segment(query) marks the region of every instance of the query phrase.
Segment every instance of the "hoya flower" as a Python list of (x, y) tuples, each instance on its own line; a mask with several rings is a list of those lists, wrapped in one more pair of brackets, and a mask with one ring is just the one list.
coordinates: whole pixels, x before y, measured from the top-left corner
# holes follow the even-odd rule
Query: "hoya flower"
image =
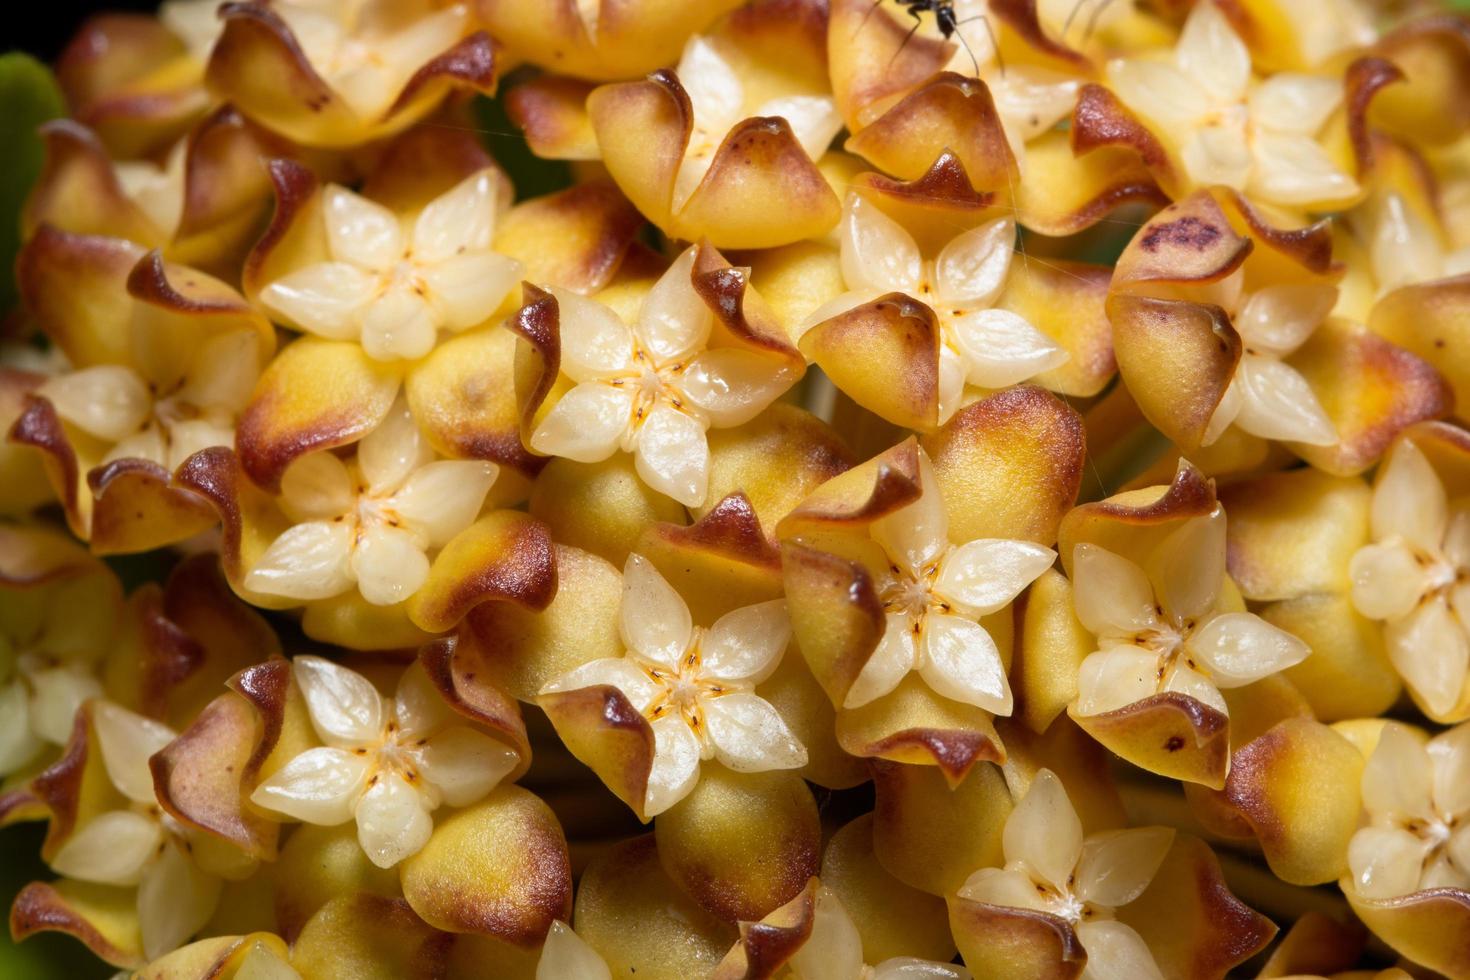
[(259, 301), (290, 325), (325, 338), (360, 341), (370, 356), (382, 360), (422, 358), (434, 348), (441, 329), (457, 332), (485, 323), (521, 277), (521, 264), (490, 250), (496, 222), (496, 180), (489, 169), (473, 174), (430, 203), (409, 223), (383, 206), (334, 184), (324, 190), (321, 211), (330, 260), (298, 269), (263, 286)]
[(440, 806), (466, 807), (485, 797), (518, 763), (517, 753), (492, 737), (469, 726), (429, 684), (422, 672), (411, 668), (403, 676), (393, 699), (383, 699), (363, 675), (316, 656), (297, 656), (291, 672), (305, 700), (315, 732), (324, 744), (295, 756), (254, 790), (250, 798), (256, 805), (308, 823), (331, 826), (355, 819), (360, 846), (374, 864), (387, 869), (422, 850), (434, 830), (432, 812)]
[[(993, 389), (1018, 383), (1067, 362), (1068, 353), (1019, 314), (996, 305), (1008, 281), (1017, 235), (1014, 219), (999, 217), (951, 239), (933, 259), (924, 259), (915, 240), (903, 227), (862, 196), (853, 193), (847, 198), (841, 230), (842, 275), (850, 291), (816, 311), (809, 319), (808, 329), (890, 293), (902, 293), (928, 306), (939, 326), (938, 383), (938, 423), (947, 422), (959, 407), (966, 384)], [(816, 336), (802, 347), (810, 357)]]
[(306, 602), (334, 597), (356, 586), (368, 603), (385, 606), (402, 602), (417, 593), (430, 574), (429, 552), (439, 549), (475, 521), (498, 471), (494, 464), (476, 460), (437, 460), (406, 405), (401, 399), (381, 424), (359, 442), (355, 458), (347, 463), (329, 450), (302, 456), (287, 469), (282, 479), (281, 505), (298, 522), (277, 537), (245, 575), (244, 587), (254, 592)]
[(1171, 828), (1153, 827), (1098, 832), (1084, 837), (1082, 825), (1061, 781), (1050, 770), (1041, 769), (1007, 819), (1003, 834), (1004, 867), (978, 869), (959, 890), (958, 898), (995, 907), (1027, 910), (1061, 922), (1074, 933), (1087, 958), (1082, 980), (1105, 980), (1112, 977), (1159, 978), (1163, 976), (1146, 942), (1134, 928), (1116, 919), (1115, 910), (1134, 901), (1147, 889), (1172, 846), (1175, 834)]
[(1443, 223), (1432, 196), (1411, 195), (1390, 185), (1377, 190), (1352, 216), (1352, 225), (1368, 246), (1372, 273), (1381, 294), (1403, 286), (1470, 273), (1470, 247), (1453, 240)]
[(1170, 57), (1117, 59), (1107, 66), (1107, 83), (1126, 105), (1143, 116), (1159, 138), (1175, 149), (1190, 186), (1224, 185), (1244, 192), (1255, 201), (1294, 208), (1321, 207), (1350, 200), (1360, 191), (1356, 180), (1340, 168), (1318, 137), (1324, 126), (1343, 101), (1343, 85), (1339, 78), (1281, 71), (1263, 79), (1253, 78), (1251, 52), (1213, 2), (1194, 6)]
[(917, 671), (934, 692), (1005, 717), (1012, 712), (1013, 698), (996, 642), (978, 620), (1006, 607), (1056, 560), (1053, 550), (1023, 540), (979, 539), (956, 545), (949, 538), (949, 521), (927, 452), (917, 449), (921, 492), (917, 500), (872, 524), (871, 535), (887, 559), (876, 583), (885, 618), (884, 634), (844, 698), (844, 707), (857, 708), (893, 691), (909, 671)]
[(1437, 719), (1454, 720), (1470, 670), (1470, 644), (1466, 624), (1470, 615), (1470, 513), (1457, 501), (1453, 506), (1438, 473), (1414, 439), (1401, 439), (1390, 453), (1374, 487), (1370, 524), (1371, 542), (1354, 553), (1349, 566), (1352, 603), (1362, 615), (1385, 622), (1384, 637), (1390, 660), (1419, 702)]
[[(575, 384), (535, 425), (526, 441), (534, 451), (587, 463), (602, 461), (620, 449), (634, 455), (637, 472), (647, 485), (690, 507), (700, 507), (707, 495), (710, 469), (707, 430), (737, 426), (754, 418), (797, 380), (789, 346), (777, 342), (739, 346), (712, 346), (716, 317), (694, 283), (704, 256), (696, 245), (686, 250), (651, 288), (631, 328), (604, 305), (562, 289), (551, 288), (559, 318), (560, 371)], [(519, 315), (524, 320), (535, 303)]]
[(649, 725), (653, 736), (653, 753), (641, 814), (655, 817), (688, 795), (699, 780), (701, 760), (715, 759), (739, 773), (799, 768), (807, 764), (807, 753), (776, 709), (753, 689), (777, 668), (791, 635), (784, 601), (775, 600), (735, 609), (707, 628), (694, 626), (688, 606), (651, 563), (634, 553), (625, 564), (619, 625), (626, 652), (620, 657), (592, 660), (551, 681), (541, 689), (542, 701), (603, 684), (616, 688)]
[(220, 879), (204, 872), (195, 861), (190, 833), (163, 811), (155, 798), (148, 758), (172, 742), (176, 734), (163, 725), (106, 701), (91, 701), (90, 717), (108, 780), (124, 805), (95, 814), (71, 833), (49, 859), (50, 866), (66, 878), (102, 885), (137, 888), (136, 905), (144, 955), (153, 959), (179, 946), (208, 922), (220, 897)]
[(1248, 612), (1221, 609), (1225, 569), (1226, 517), (1218, 504), (1209, 515), (1187, 519), (1154, 546), (1142, 565), (1093, 543), (1078, 543), (1073, 554), (1072, 578), (1078, 619), (1097, 639), (1098, 649), (1081, 662), (1076, 713), (1085, 716), (1117, 711), (1157, 694), (1177, 692), (1228, 717), (1229, 711), (1220, 689), (1240, 687), (1301, 662), (1311, 651), (1301, 640)]
[(1349, 843), (1348, 857), (1353, 885), (1358, 893), (1372, 899), (1394, 898), (1424, 889), (1447, 888), (1470, 890), (1470, 782), (1470, 725), (1460, 725), (1430, 739), (1399, 723), (1386, 722), (1363, 771), (1361, 787), (1365, 822)]

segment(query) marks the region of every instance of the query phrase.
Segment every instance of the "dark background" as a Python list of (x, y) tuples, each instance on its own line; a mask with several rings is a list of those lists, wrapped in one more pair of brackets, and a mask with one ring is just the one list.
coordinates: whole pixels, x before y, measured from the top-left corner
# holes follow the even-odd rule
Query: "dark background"
[(0, 49), (20, 49), (48, 62), (54, 60), (81, 22), (90, 14), (106, 11), (130, 11), (150, 12), (157, 8), (157, 0), (107, 0), (103, 2), (83, 0), (42, 0), (25, 4), (24, 11), (15, 10), (6, 31), (0, 33)]

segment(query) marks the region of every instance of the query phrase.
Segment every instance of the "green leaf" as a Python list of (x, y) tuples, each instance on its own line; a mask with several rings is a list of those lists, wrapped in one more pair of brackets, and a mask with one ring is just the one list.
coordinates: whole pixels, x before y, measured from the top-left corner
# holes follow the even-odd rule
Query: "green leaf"
[(6, 157), (6, 165), (0, 168), (0, 271), (0, 315), (13, 308), (18, 298), (12, 270), (20, 243), (20, 211), (25, 198), (39, 175), (43, 160), (43, 143), (36, 130), (42, 123), (65, 114), (64, 98), (50, 70), (37, 60), (21, 52), (0, 54), (0, 146)]

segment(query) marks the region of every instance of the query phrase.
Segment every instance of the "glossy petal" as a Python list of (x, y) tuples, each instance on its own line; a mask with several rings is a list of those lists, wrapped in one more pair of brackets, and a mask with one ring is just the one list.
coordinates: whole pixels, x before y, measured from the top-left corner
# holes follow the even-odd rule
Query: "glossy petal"
[(1269, 357), (1247, 353), (1242, 356), (1236, 375), (1243, 399), (1235, 421), (1244, 431), (1262, 438), (1313, 445), (1334, 445), (1338, 439), (1336, 430), (1311, 388), (1301, 374), (1287, 364)]
[(1059, 890), (1067, 890), (1070, 878), (1080, 857), (1083, 840), (1081, 824), (1060, 779), (1051, 771), (1043, 769), (1037, 773), (1029, 788), (1006, 821), (1002, 844), (1007, 863), (1022, 862), (1034, 873)]
[(355, 806), (364, 789), (371, 764), (370, 757), (331, 747), (317, 747), (297, 755), (253, 791), (251, 801), (256, 805), (305, 822), (326, 826), (335, 826), (352, 818)]
[(743, 98), (743, 86), (730, 64), (706, 38), (697, 35), (690, 38), (683, 51), (677, 70), (678, 77), (692, 103), (697, 124), (708, 131), (721, 133), (739, 119)]
[(752, 115), (762, 117), (782, 117), (789, 123), (793, 133), (807, 155), (814, 160), (819, 160), (831, 145), (833, 139), (843, 127), (843, 122), (833, 99), (825, 96), (791, 95), (774, 99), (759, 106)]
[(163, 850), (156, 863), (147, 869), (140, 884), (137, 903), (139, 923), (145, 954), (151, 958), (160, 956), (180, 946), (202, 929), (213, 916), (222, 887), (218, 879), (202, 871), (176, 842), (170, 842)]
[(154, 783), (148, 760), (175, 738), (175, 733), (163, 724), (108, 702), (96, 702), (92, 710), (92, 720), (109, 779), (122, 795), (137, 803), (156, 805)]
[(145, 866), (154, 856), (164, 836), (160, 822), (131, 811), (117, 810), (103, 813), (90, 821), (65, 841), (49, 863), (57, 873), (83, 881), (123, 886), (138, 884)]
[(1388, 543), (1368, 545), (1358, 550), (1353, 556), (1349, 566), (1353, 603), (1360, 613), (1372, 619), (1391, 620), (1403, 618), (1412, 612), (1429, 586), (1425, 570), (1414, 553), (1398, 539)]
[(1317, 133), (1342, 100), (1343, 87), (1339, 79), (1288, 72), (1279, 72), (1263, 80), (1252, 88), (1248, 101), (1252, 122), (1273, 131), (1310, 136)]
[(1099, 636), (1131, 636), (1157, 623), (1153, 588), (1142, 568), (1133, 562), (1096, 545), (1085, 543), (1076, 546), (1073, 555), (1073, 577), (1076, 614), (1087, 630)]
[(1410, 687), (1432, 711), (1442, 714), (1452, 710), (1458, 700), (1470, 668), (1470, 644), (1463, 627), (1441, 595), (1424, 602), (1404, 619), (1389, 624), (1384, 633), (1391, 662)]
[(1315, 283), (1283, 283), (1262, 288), (1251, 294), (1244, 307), (1232, 321), (1247, 347), (1283, 358), (1300, 347), (1331, 311), (1337, 300), (1338, 292), (1335, 286)]
[(660, 362), (679, 359), (692, 353), (705, 343), (713, 323), (712, 314), (692, 285), (692, 274), (695, 248), (691, 247), (681, 254), (655, 284), (645, 299), (634, 331), (642, 346)]
[(1219, 687), (1212, 678), (1187, 666), (1177, 664), (1164, 680), (1160, 690), (1185, 695), (1228, 716), (1228, 706), (1220, 692)]
[(644, 711), (660, 691), (660, 686), (640, 667), (626, 657), (597, 659), (581, 665), (545, 685), (541, 690), (542, 694), (576, 690), (599, 685), (609, 685), (615, 687), (623, 693), (636, 710)]
[(779, 359), (751, 351), (732, 348), (722, 348), (698, 353), (678, 383), (690, 401), (707, 416), (714, 428), (725, 428), (742, 424), (755, 417), (791, 386), (794, 376)]
[(791, 627), (784, 600), (773, 600), (739, 608), (720, 617), (705, 635), (702, 645), (702, 673), (720, 680), (757, 683), (774, 671), (790, 640)]
[(397, 489), (410, 474), (433, 458), (430, 448), (421, 433), (406, 400), (399, 398), (377, 426), (359, 442), (357, 460), (371, 495), (382, 495)]
[(440, 548), (475, 520), (498, 471), (494, 464), (472, 460), (440, 460), (416, 469), (386, 504), (399, 517), (406, 528), (420, 538), (423, 548)]
[(1437, 551), (1444, 537), (1447, 524), (1448, 506), (1445, 490), (1437, 474), (1420, 449), (1410, 440), (1402, 440), (1393, 449), (1376, 482), (1371, 513), (1371, 527), (1374, 540), (1383, 542), (1397, 534), (1423, 552), (1432, 553)]
[(761, 772), (776, 769), (794, 769), (806, 765), (808, 757), (806, 750), (771, 704), (755, 694), (737, 692), (704, 701), (709, 737), (714, 746), (717, 759), (729, 768), (741, 772)]
[(1353, 178), (1340, 170), (1320, 144), (1306, 136), (1255, 133), (1253, 143), (1255, 162), (1248, 187), (1251, 193), (1274, 203), (1305, 206), (1320, 201), (1349, 197), (1358, 191), (1358, 184)]
[(844, 708), (860, 707), (892, 691), (902, 679), (917, 663), (917, 640), (912, 628), (912, 620), (905, 613), (886, 613), (886, 626), (882, 637), (845, 696)]
[(972, 309), (991, 305), (1005, 286), (1016, 241), (1016, 228), (1013, 219), (997, 219), (963, 233), (947, 243), (935, 260), (935, 289), (940, 302), (945, 305)]
[(8, 775), (19, 770), (37, 756), (44, 746), (43, 742), (32, 729), (28, 699), (23, 685), (17, 680), (0, 686), (0, 718), (5, 719), (0, 724), (0, 772)]
[(1378, 742), (1363, 771), (1362, 784), (1364, 807), (1374, 820), (1380, 822), (1392, 821), (1399, 822), (1430, 817), (1433, 771), (1430, 759), (1423, 745), (1409, 730), (1395, 723), (1388, 723), (1381, 731)]
[(376, 783), (363, 793), (356, 807), (355, 814), (359, 842), (370, 861), (380, 868), (390, 868), (421, 850), (433, 831), (433, 820), (425, 806), (422, 795), (397, 772), (381, 772)]
[(1252, 176), (1253, 160), (1240, 114), (1236, 113), (1226, 117), (1221, 123), (1203, 126), (1192, 133), (1185, 140), (1180, 152), (1181, 159), (1190, 178), (1197, 184), (1220, 184), (1241, 190)]
[(1186, 642), (1186, 648), (1208, 666), (1210, 674), (1219, 688), (1237, 687), (1273, 674), (1301, 662), (1311, 651), (1300, 639), (1266, 622), (1252, 613), (1234, 612), (1215, 616), (1192, 634)]
[(791, 956), (790, 965), (795, 975), (803, 980), (844, 980), (864, 975), (862, 936), (837, 895), (825, 886), (819, 886), (816, 893), (809, 939)]
[(415, 221), (412, 240), (414, 258), (418, 263), (434, 265), (466, 252), (484, 252), (490, 248), (495, 225), (496, 187), (493, 172), (487, 169), (476, 172), (428, 204)]
[(440, 325), (439, 317), (426, 298), (407, 285), (398, 284), (383, 292), (364, 311), (361, 318), (361, 339), (364, 351), (376, 360), (413, 360), (425, 356), (433, 349)]
[(1001, 388), (1027, 379), (1041, 372), (1057, 367), (1068, 359), (1069, 354), (1019, 315), (1008, 310), (986, 309), (956, 317), (950, 324), (950, 330), (967, 363), (966, 376), (970, 383), (984, 388)]
[(1226, 523), (1223, 512), (1218, 509), (1213, 515), (1188, 519), (1156, 547), (1148, 562), (1149, 577), (1166, 613), (1177, 621), (1201, 617), (1215, 605), (1225, 575)]
[(1234, 101), (1245, 94), (1251, 76), (1251, 55), (1243, 42), (1217, 8), (1211, 4), (1203, 4), (1194, 8), (1186, 22), (1176, 47), (1175, 53), (1180, 71), (1203, 86), (1216, 102)]
[[(1433, 771), (1433, 799), (1440, 812), (1446, 814), (1462, 814), (1470, 812), (1470, 726), (1459, 725), (1430, 740), (1427, 748)], [(1470, 864), (1463, 864), (1465, 868), (1470, 869)]]
[(698, 782), (701, 751), (699, 739), (679, 715), (675, 714), (654, 721), (652, 725), (655, 741), (655, 756), (648, 778), (644, 809), (645, 814), (650, 817), (656, 816), (685, 797)]
[(518, 765), (519, 755), (500, 741), (464, 725), (456, 725), (432, 736), (424, 746), (413, 751), (422, 775), (440, 795), (444, 804), (453, 807), (468, 806), (487, 794)]
[(689, 507), (700, 507), (707, 494), (709, 463), (709, 449), (704, 427), (698, 420), (661, 402), (650, 412), (639, 430), (635, 459), (637, 472), (647, 485)]
[(633, 333), (617, 314), (602, 304), (565, 289), (553, 288), (559, 309), (559, 335), (561, 346), (561, 371), (577, 382), (593, 380), (628, 370), (633, 364)]
[(524, 269), (518, 261), (490, 252), (476, 252), (447, 258), (420, 272), (438, 323), (449, 330), (464, 330), (487, 321), (521, 278)]
[(1087, 964), (1082, 976), (1085, 980), (1164, 980), (1147, 945), (1139, 934), (1130, 927), (1119, 921), (1083, 921), (1075, 927), (1088, 957)]
[(359, 673), (320, 657), (312, 656), (297, 656), (292, 663), (294, 679), (306, 701), (313, 725), (320, 738), (329, 745), (352, 747), (375, 744), (381, 736), (385, 723), (382, 700), (370, 682)]
[(633, 654), (653, 664), (673, 668), (689, 645), (692, 635), (692, 621), (687, 604), (649, 561), (638, 554), (630, 554), (623, 570), (623, 593), (620, 611), (620, 629), (623, 642)]
[(401, 730), (400, 739), (427, 736), (452, 725), (463, 725), (463, 718), (448, 703), (423, 670), (410, 667), (401, 676), (392, 700), (393, 714)]
[(994, 613), (1008, 604), (1054, 563), (1056, 555), (1053, 551), (1030, 542), (1000, 539), (979, 539), (954, 548), (944, 558), (934, 587), (939, 593), (977, 617)]
[(330, 251), (336, 259), (348, 262), (370, 271), (385, 271), (402, 257), (405, 243), (397, 217), (385, 207), (338, 186), (327, 188), (323, 198), (323, 212)]
[(1009, 716), (1013, 707), (1013, 699), (995, 642), (983, 626), (963, 617), (931, 613), (926, 619), (920, 644), (923, 660), (919, 672), (933, 690), (945, 697), (977, 706), (1001, 716)]
[(351, 586), (353, 580), (349, 565), (352, 548), (352, 528), (346, 523), (314, 521), (293, 526), (276, 539), (246, 576), (245, 587), (251, 591), (306, 601), (327, 598), (340, 594)]
[(1052, 911), (1043, 899), (1030, 875), (1018, 869), (983, 868), (973, 874), (958, 891), (959, 896), (974, 901), (996, 906), (1041, 911)]
[(844, 279), (850, 289), (877, 292), (911, 292), (917, 290), (922, 274), (922, 265), (918, 246), (906, 230), (874, 205), (856, 195), (849, 195), (841, 227), (841, 263)]
[(536, 428), (530, 440), (531, 448), (542, 454), (562, 457), (584, 463), (600, 462), (615, 452), (632, 416), (633, 396), (629, 390), (597, 382), (589, 382), (578, 385), (562, 397)]
[(1128, 60), (1109, 64), (1108, 77), (1111, 86), (1121, 100), (1165, 132), (1188, 131), (1211, 106), (1210, 94), (1188, 75), (1166, 61)]
[(334, 340), (355, 340), (360, 334), (359, 314), (374, 298), (379, 282), (378, 276), (346, 262), (328, 262), (309, 266), (292, 272), (268, 284), (260, 293), (260, 302), (288, 323), (312, 334)]
[(542, 949), (534, 980), (611, 980), (611, 972), (601, 957), (566, 924), (556, 920), (552, 924)]
[(347, 513), (356, 502), (352, 477), (343, 461), (333, 453), (322, 451), (308, 454), (292, 462), (282, 475), (281, 490), (284, 505), (292, 515), (305, 520), (329, 519)]
[(413, 534), (400, 528), (382, 525), (370, 526), (361, 533), (351, 559), (351, 568), (363, 598), (375, 605), (389, 606), (404, 601), (416, 593), (428, 578), (430, 563), (422, 547)]
[(47, 379), (38, 389), (39, 394), (49, 399), (61, 417), (91, 435), (109, 442), (117, 442), (139, 430), (149, 418), (153, 405), (153, 398), (144, 380), (129, 368), (117, 365), (97, 365)]
[(910, 571), (918, 571), (941, 555), (949, 545), (947, 512), (927, 453), (920, 449), (918, 458), (920, 497), (912, 503), (873, 523), (871, 532), (873, 539), (879, 542), (892, 560)]
[[(88, 699), (103, 697), (103, 687), (90, 668), (79, 665), (63, 665), (57, 667), (29, 672), (28, 678), (31, 689), (29, 704), (22, 704), (17, 727), (24, 729), (29, 723), (29, 730), (55, 745), (64, 745), (72, 732), (76, 712)], [(11, 685), (19, 691), (23, 691), (22, 685)], [(14, 771), (0, 767), (0, 772)]]
[(1084, 659), (1079, 669), (1077, 711), (1082, 715), (1096, 715), (1123, 708), (1158, 692), (1158, 656), (1135, 646), (1122, 645), (1091, 654)]
[(1348, 861), (1356, 889), (1369, 898), (1389, 898), (1407, 894), (1419, 888), (1425, 850), (1423, 842), (1415, 835), (1399, 827), (1365, 827), (1355, 833), (1348, 846)]
[(1174, 829), (1162, 827), (1144, 827), (1094, 835), (1085, 840), (1077, 871), (1075, 891), (1079, 899), (1111, 908), (1115, 908), (1128, 904), (1140, 895), (1149, 884), (1168, 852), (1174, 838)]

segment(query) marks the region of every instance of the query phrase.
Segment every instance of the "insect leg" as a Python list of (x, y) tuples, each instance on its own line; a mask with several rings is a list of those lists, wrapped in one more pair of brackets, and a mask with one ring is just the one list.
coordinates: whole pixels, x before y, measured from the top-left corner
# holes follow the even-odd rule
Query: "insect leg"
[[(992, 24), (987, 14), (979, 14), (955, 23), (956, 28), (975, 21), (982, 22), (989, 37), (998, 67), (1003, 78), (1006, 74), (1006, 65)], [(978, 62), (963, 35), (959, 34), (960, 39), (975, 66), (976, 76), (979, 72)]]

